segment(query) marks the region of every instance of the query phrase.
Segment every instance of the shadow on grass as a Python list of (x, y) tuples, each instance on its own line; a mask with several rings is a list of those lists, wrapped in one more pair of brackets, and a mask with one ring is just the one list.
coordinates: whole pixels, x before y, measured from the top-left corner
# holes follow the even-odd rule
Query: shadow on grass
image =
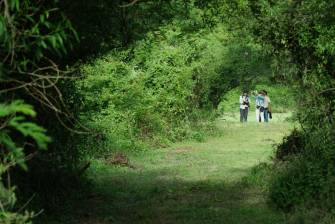
[(95, 180), (94, 188), (91, 189), (89, 194), (81, 193), (81, 202), (67, 202), (71, 204), (57, 221), (47, 223), (77, 224), (78, 223), (84, 224), (129, 223), (199, 223), (231, 223), (260, 224), (267, 223), (271, 224), (278, 223), (283, 223), (283, 216), (267, 208), (261, 190), (245, 183), (228, 183), (212, 180), (187, 181), (176, 176), (167, 175), (164, 170), (146, 171), (145, 172), (123, 168), (110, 168), (108, 172), (98, 171), (99, 179)]

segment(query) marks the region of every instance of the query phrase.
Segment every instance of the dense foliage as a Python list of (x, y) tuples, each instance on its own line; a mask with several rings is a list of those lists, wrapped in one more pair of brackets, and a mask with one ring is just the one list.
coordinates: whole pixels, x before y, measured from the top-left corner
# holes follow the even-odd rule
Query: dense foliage
[[(254, 58), (251, 63), (255, 63), (262, 57), (257, 46), (244, 44), (236, 41), (236, 37), (223, 26), (219, 26), (213, 30), (201, 29), (195, 33), (184, 31), (176, 24), (164, 26), (154, 32), (149, 32), (144, 39), (133, 44), (131, 51), (114, 51), (81, 67), (81, 74), (85, 77), (77, 82), (77, 89), (82, 103), (83, 121), (90, 121), (91, 128), (102, 134), (100, 139), (105, 139), (110, 143), (98, 147), (105, 151), (119, 149), (136, 149), (144, 146), (143, 143), (149, 143), (155, 145), (164, 145), (168, 142), (190, 138), (202, 139), (201, 129), (206, 122), (216, 115), (210, 112), (216, 109), (224, 93), (243, 82), (242, 78), (253, 72), (257, 72), (258, 66), (243, 62), (238, 62), (238, 58), (250, 52)], [(91, 144), (85, 143), (90, 149), (95, 143), (95, 137)]]
[[(334, 149), (335, 141), (334, 135), (335, 125), (334, 121), (335, 97), (334, 87), (335, 81), (334, 53), (335, 45), (335, 21), (334, 12), (335, 6), (334, 2), (324, 1), (253, 1), (250, 5), (253, 12), (256, 17), (257, 24), (254, 28), (257, 35), (263, 42), (272, 46), (273, 54), (278, 56), (278, 65), (285, 69), (278, 68), (278, 75), (283, 76), (288, 83), (297, 83), (299, 92), (298, 109), (298, 119), (302, 129), (298, 132), (293, 132), (279, 148), (278, 159), (283, 159), (283, 153), (292, 156), (285, 156), (285, 161), (278, 164), (278, 173), (274, 176), (270, 192), (270, 198), (278, 207), (287, 210), (299, 205), (312, 206), (318, 206), (322, 208), (331, 209), (335, 201), (334, 186)], [(299, 150), (294, 148), (298, 146)]]
[[(13, 172), (27, 170), (26, 159), (30, 160), (38, 154), (38, 149), (46, 149), (48, 144), (51, 140), (46, 134), (46, 130), (37, 124), (51, 124), (49, 113), (61, 113), (62, 107), (62, 97), (57, 84), (64, 77), (53, 59), (66, 52), (66, 40), (73, 34), (71, 25), (55, 7), (54, 2), (5, 0), (0, 2), (0, 87), (0, 159), (1, 163), (0, 168), (0, 197), (1, 201), (0, 223), (24, 223), (30, 219), (32, 214), (27, 212), (22, 215), (15, 213), (16, 196), (14, 192), (17, 182), (13, 180)], [(37, 112), (46, 116), (38, 116), (32, 106), (33, 104)], [(36, 174), (36, 178), (40, 177)], [(16, 165), (22, 168), (17, 168)]]
[[(114, 151), (135, 150), (166, 145), (171, 142), (191, 138), (202, 141), (206, 130), (212, 130), (210, 123), (218, 114), (217, 109), (231, 110), (235, 105), (230, 102), (220, 105), (223, 99), (237, 95), (241, 90), (268, 89), (275, 102), (283, 107), (275, 109), (279, 112), (285, 112), (293, 107), (297, 109), (297, 120), (301, 126), (278, 147), (276, 165), (270, 188), (270, 198), (276, 206), (287, 211), (303, 204), (320, 206), (329, 210), (335, 201), (334, 182), (335, 140), (334, 136), (335, 32), (335, 3), (322, 0), (299, 1), (283, 0), (278, 1), (172, 0), (147, 1), (142, 0), (131, 2), (123, 0), (111, 1), (57, 1), (1, 0), (0, 5), (0, 197), (0, 223), (26, 223), (32, 216), (31, 212), (21, 215), (16, 213), (13, 181), (24, 201), (36, 192), (44, 207), (50, 209), (59, 202), (55, 194), (66, 194), (69, 181), (77, 179), (89, 165), (84, 163), (93, 156), (102, 156)], [(294, 93), (298, 93), (296, 103), (292, 100)], [(269, 88), (270, 82), (281, 83)]]
[[(88, 1), (86, 5), (78, 1), (65, 2), (27, 1), (13, 1), (0, 1), (1, 11), (0, 27), (1, 49), (1, 103), (1, 108), (16, 107), (8, 114), (4, 114), (1, 123), (1, 147), (5, 150), (1, 158), (5, 168), (1, 172), (9, 176), (18, 187), (20, 195), (29, 198), (37, 192), (37, 198), (44, 208), (49, 209), (59, 203), (54, 194), (66, 194), (70, 177), (72, 181), (82, 173), (87, 166), (80, 165), (92, 155), (102, 155), (109, 151), (143, 148), (149, 145), (164, 145), (170, 142), (190, 137), (203, 141), (203, 127), (211, 127), (204, 124), (214, 116), (213, 112), (220, 102), (223, 93), (239, 83), (245, 74), (249, 73), (258, 66), (257, 60), (264, 58), (259, 46), (251, 43), (252, 38), (240, 39), (241, 29), (237, 32), (229, 31), (228, 20), (239, 26), (238, 20), (233, 21), (231, 7), (239, 10), (239, 2), (209, 1), (205, 4), (200, 1), (161, 1), (153, 3), (144, 1), (124, 7), (125, 1)], [(72, 64), (83, 58), (86, 63), (79, 63), (78, 77), (73, 81), (71, 73), (60, 71), (68, 63)], [(3, 199), (14, 197), (10, 182), (3, 179)], [(45, 144), (50, 141), (41, 127), (36, 124), (45, 126), (53, 140), (47, 152), (37, 152), (37, 148), (45, 148)], [(38, 115), (34, 118), (24, 117), (31, 120), (27, 123), (18, 114), (35, 115), (29, 105), (17, 100), (22, 100), (34, 106)], [(14, 209), (12, 200), (8, 207), (3, 207), (3, 221), (14, 222), (8, 216), (7, 209)], [(71, 50), (70, 40), (76, 38), (76, 34), (69, 20), (78, 32), (80, 42)], [(252, 54), (258, 56), (250, 63), (245, 63), (239, 60), (240, 55), (247, 57)], [(17, 163), (26, 168), (24, 160), (28, 155), (28, 173), (12, 166)], [(8, 136), (13, 136), (11, 141), (16, 145), (15, 158), (10, 152)], [(13, 159), (10, 170), (6, 166), (7, 157)], [(8, 122), (13, 120), (10, 133), (6, 130)], [(95, 55), (109, 52), (95, 59)], [(90, 128), (83, 127), (78, 120)], [(64, 56), (69, 51), (69, 57)]]

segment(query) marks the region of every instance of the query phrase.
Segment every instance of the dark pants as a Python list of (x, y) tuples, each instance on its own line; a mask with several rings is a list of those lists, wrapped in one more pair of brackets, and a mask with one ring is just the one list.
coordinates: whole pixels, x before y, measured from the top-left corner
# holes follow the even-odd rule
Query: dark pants
[(267, 122), (269, 121), (269, 113), (268, 108), (264, 108), (264, 121)]
[(241, 109), (240, 107), (240, 122), (247, 122), (248, 112), (248, 108), (244, 109)]

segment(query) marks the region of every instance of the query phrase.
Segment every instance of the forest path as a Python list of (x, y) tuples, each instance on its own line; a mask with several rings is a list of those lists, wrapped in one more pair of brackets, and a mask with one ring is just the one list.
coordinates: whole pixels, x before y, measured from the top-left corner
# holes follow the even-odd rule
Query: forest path
[(74, 217), (62, 223), (102, 224), (109, 223), (156, 223), (163, 224), (168, 223), (175, 224), (182, 223), (199, 224), (210, 223), (249, 224), (266, 224), (283, 223), (284, 216), (278, 212), (271, 210), (265, 202), (265, 195), (260, 186), (251, 183), (258, 177), (252, 174), (253, 167), (263, 162), (269, 161), (273, 151), (273, 144), (280, 142), (283, 136), (287, 134), (292, 124), (283, 121), (280, 116), (275, 114), (276, 120), (268, 124), (254, 122), (253, 116), (250, 116), (250, 122), (246, 124), (238, 123), (236, 117), (227, 120), (219, 119), (217, 125), (223, 131), (221, 136), (208, 138), (204, 143), (194, 142), (187, 142), (176, 144), (169, 148), (153, 150), (130, 155), (129, 159), (134, 168), (110, 166), (101, 161), (96, 161), (89, 172), (95, 183), (94, 189), (96, 193), (80, 204), (79, 209), (75, 211)]

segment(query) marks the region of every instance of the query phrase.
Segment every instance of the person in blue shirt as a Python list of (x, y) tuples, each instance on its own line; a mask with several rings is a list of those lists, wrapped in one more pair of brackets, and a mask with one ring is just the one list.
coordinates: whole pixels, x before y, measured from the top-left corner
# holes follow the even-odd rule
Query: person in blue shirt
[(256, 103), (255, 101), (256, 107), (256, 122), (264, 122), (264, 108), (265, 98), (265, 94), (262, 92), (261, 92), (256, 95)]

